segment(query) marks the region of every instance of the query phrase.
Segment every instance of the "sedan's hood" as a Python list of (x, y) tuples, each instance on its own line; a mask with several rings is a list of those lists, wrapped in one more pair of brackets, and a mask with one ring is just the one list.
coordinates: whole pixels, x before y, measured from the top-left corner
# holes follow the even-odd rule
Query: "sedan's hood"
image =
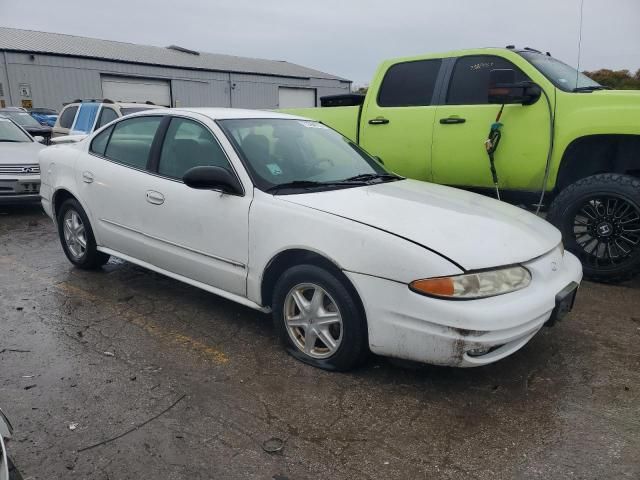
[(493, 199), (461, 190), (413, 180), (405, 180), (395, 182), (331, 191), (281, 196), (280, 199), (346, 218), (398, 235), (443, 255), (467, 270), (472, 270), (526, 262), (551, 250), (561, 242), (560, 232), (549, 223), (524, 210)]
[(0, 164), (38, 164), (38, 152), (45, 147), (45, 146), (37, 142), (22, 142), (18, 143), (10, 142), (0, 142)]

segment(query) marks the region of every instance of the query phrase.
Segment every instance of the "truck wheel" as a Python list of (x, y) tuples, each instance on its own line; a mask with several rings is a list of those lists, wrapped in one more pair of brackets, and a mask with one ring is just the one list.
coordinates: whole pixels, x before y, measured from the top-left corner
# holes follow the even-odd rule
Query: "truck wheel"
[(585, 277), (591, 280), (612, 283), (627, 280), (640, 271), (640, 180), (630, 176), (606, 173), (596, 175), (579, 180), (562, 191), (551, 204), (547, 219), (561, 231), (566, 249), (577, 255), (582, 263)]
[(286, 270), (277, 282), (274, 290), (272, 306), (275, 329), (288, 352), (297, 359), (319, 368), (336, 371), (345, 371), (353, 368), (362, 363), (369, 352), (366, 320), (357, 300), (341, 279), (324, 269), (314, 265), (299, 265)]

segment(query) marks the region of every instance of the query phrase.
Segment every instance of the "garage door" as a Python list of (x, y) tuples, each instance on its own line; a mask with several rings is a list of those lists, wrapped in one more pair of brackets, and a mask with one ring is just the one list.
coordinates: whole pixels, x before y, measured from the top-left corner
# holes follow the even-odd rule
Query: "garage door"
[(114, 101), (143, 103), (149, 101), (157, 105), (171, 106), (171, 94), (169, 82), (163, 80), (120, 77), (102, 77), (102, 85), (103, 97)]
[(293, 88), (279, 87), (279, 108), (299, 108), (316, 107), (316, 89)]

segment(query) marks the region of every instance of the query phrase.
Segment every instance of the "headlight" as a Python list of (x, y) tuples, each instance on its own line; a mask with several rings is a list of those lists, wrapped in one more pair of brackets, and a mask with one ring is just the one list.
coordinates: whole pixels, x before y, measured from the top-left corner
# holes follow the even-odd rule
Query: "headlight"
[(519, 266), (448, 277), (440, 277), (413, 281), (409, 286), (414, 292), (430, 296), (447, 299), (477, 299), (500, 295), (519, 290), (528, 286), (531, 280), (531, 274), (526, 268)]

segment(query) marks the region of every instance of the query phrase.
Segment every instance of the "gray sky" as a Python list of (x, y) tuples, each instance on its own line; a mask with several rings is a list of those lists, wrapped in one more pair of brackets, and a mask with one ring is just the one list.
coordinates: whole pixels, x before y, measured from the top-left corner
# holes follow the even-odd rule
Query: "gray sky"
[[(556, 57), (575, 66), (577, 61), (580, 0), (439, 0), (253, 0), (156, 0), (152, 1), (118, 0), (99, 1), (73, 0), (44, 1), (0, 0), (0, 25), (5, 26), (70, 34), (159, 46), (174, 44), (201, 51), (290, 61), (352, 79), (358, 84), (368, 83), (380, 61), (393, 57), (471, 47), (516, 45), (527, 46), (550, 52)], [(581, 70), (603, 68), (637, 70), (640, 66), (640, 0), (585, 0), (582, 45)]]

